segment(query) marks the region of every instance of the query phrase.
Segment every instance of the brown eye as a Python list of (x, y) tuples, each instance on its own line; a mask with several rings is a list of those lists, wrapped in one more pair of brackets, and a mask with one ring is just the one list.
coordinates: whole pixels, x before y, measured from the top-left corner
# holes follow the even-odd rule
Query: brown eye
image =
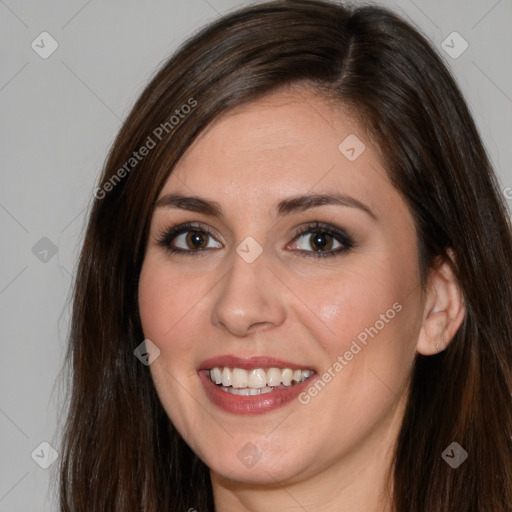
[(345, 230), (332, 225), (316, 222), (304, 228), (294, 236), (291, 246), (291, 249), (301, 253), (305, 256), (310, 256), (319, 257), (340, 255), (352, 249), (355, 245), (354, 240)]
[(163, 247), (168, 251), (172, 253), (180, 253), (199, 254), (205, 252), (209, 249), (215, 249), (223, 247), (209, 231), (206, 227), (202, 228), (196, 225), (184, 224), (168, 229), (161, 234), (158, 240), (158, 244)]
[(297, 237), (295, 243), (296, 248), (302, 251), (327, 252), (333, 249), (339, 249), (343, 247), (343, 244), (338, 241), (335, 236), (325, 231), (313, 231), (309, 231), (304, 233)]
[(207, 246), (208, 242), (209, 234), (198, 231), (191, 231), (186, 234), (185, 241), (189, 249), (203, 249)]
[(312, 249), (316, 251), (326, 250), (330, 250), (333, 245), (333, 238), (329, 233), (322, 232), (311, 233), (309, 242)]

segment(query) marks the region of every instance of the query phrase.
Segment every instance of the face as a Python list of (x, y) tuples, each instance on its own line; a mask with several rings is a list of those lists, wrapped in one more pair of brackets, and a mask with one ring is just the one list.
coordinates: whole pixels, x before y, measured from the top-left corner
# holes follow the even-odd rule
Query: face
[(422, 308), (415, 229), (409, 210), (389, 181), (376, 149), (356, 121), (309, 90), (290, 88), (239, 107), (216, 120), (185, 153), (163, 187), (154, 212), (139, 284), (139, 305), (144, 333), (161, 351), (149, 368), (158, 394), (169, 417), (186, 442), (210, 468), (213, 476), (254, 483), (292, 482), (349, 467), (362, 466), (392, 444), (399, 427), (414, 357)]

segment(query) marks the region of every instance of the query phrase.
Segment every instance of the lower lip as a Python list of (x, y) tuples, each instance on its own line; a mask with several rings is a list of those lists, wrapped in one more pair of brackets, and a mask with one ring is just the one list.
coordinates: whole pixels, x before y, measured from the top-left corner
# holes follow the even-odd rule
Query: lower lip
[(281, 389), (258, 395), (248, 396), (235, 395), (221, 390), (219, 386), (213, 383), (210, 378), (208, 370), (203, 370), (198, 373), (206, 393), (211, 402), (225, 411), (236, 414), (241, 414), (252, 415), (265, 413), (276, 409), (283, 406), (293, 400), (312, 383), (316, 376), (316, 374), (302, 382), (285, 389)]

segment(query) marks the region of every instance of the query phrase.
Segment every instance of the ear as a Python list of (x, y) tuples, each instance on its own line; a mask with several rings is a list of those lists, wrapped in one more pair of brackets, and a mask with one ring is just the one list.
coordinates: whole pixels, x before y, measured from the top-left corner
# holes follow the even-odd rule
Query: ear
[[(465, 318), (466, 310), (461, 289), (448, 261), (444, 258), (431, 272), (427, 291), (423, 316), (423, 321), (416, 348), (418, 353), (424, 355), (432, 355), (446, 349)], [(453, 252), (448, 249), (448, 257), (455, 263)]]

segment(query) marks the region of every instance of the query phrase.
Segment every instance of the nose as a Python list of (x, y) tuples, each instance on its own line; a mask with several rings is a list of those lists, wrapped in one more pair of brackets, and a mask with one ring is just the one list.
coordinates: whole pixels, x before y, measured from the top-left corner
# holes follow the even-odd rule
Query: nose
[(233, 335), (240, 337), (244, 337), (252, 333), (281, 325), (285, 321), (286, 311), (284, 300), (285, 296), (282, 285), (268, 265), (265, 251), (254, 261), (249, 263), (236, 253), (233, 254), (232, 266), (216, 289), (218, 295), (213, 302), (212, 321), (214, 325), (226, 330)]

